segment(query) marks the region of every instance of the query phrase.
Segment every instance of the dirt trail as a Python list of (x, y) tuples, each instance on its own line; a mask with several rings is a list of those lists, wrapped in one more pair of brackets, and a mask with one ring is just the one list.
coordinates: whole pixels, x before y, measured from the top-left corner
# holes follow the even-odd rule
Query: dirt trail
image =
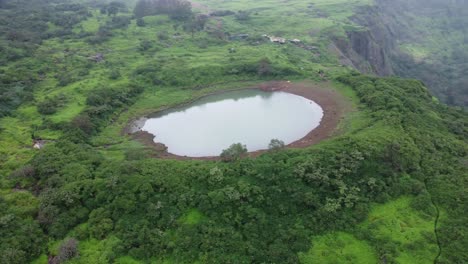
[[(322, 107), (324, 114), (319, 127), (311, 131), (304, 137), (288, 145), (287, 148), (304, 148), (318, 143), (321, 141), (334, 136), (337, 132), (338, 125), (346, 113), (352, 110), (351, 104), (338, 92), (327, 87), (331, 85), (327, 83), (318, 84), (310, 82), (303, 82), (293, 83), (286, 81), (272, 81), (249, 87), (244, 89), (260, 89), (266, 91), (282, 91), (298, 95), (314, 101)], [(175, 155), (162, 150), (165, 148), (159, 143), (153, 141), (154, 136), (146, 132), (141, 131), (130, 135), (135, 139), (146, 145), (150, 146), (158, 152), (157, 157), (159, 158), (189, 160), (218, 160), (220, 157), (188, 157)], [(259, 150), (261, 151), (250, 152), (249, 157), (255, 157), (267, 151), (268, 150)]]

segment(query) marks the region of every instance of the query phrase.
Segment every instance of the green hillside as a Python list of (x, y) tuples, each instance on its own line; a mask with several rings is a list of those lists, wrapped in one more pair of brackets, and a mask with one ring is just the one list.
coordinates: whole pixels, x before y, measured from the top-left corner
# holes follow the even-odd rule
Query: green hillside
[[(358, 263), (468, 263), (466, 192), (468, 173), (468, 116), (464, 110), (442, 104), (420, 80), (364, 75), (345, 63), (335, 40), (348, 38), (350, 33), (368, 30), (354, 18), (364, 10), (375, 7), (375, 3), (365, 0), (288, 0), (227, 1), (202, 0), (189, 3), (184, 0), (150, 1), (60, 0), (0, 0), (0, 263)], [(284, 148), (230, 161), (160, 158), (161, 152), (125, 132), (130, 120), (214, 93), (258, 85), (270, 81), (287, 81), (331, 90), (344, 100), (347, 112), (330, 138), (305, 148)], [(438, 45), (406, 42), (397, 46), (416, 58), (426, 59)], [(273, 43), (265, 35), (287, 39), (284, 44)], [(430, 57), (438, 63), (445, 63), (438, 57)]]
[(466, 108), (468, 104), (468, 81), (467, 77), (468, 63), (468, 3), (464, 1), (416, 0), (393, 1), (376, 0), (374, 7), (367, 9), (359, 14), (355, 19), (374, 29), (374, 37), (380, 45), (386, 46), (386, 50), (390, 58), (394, 74), (407, 78), (414, 78), (422, 80), (436, 97), (445, 103)]

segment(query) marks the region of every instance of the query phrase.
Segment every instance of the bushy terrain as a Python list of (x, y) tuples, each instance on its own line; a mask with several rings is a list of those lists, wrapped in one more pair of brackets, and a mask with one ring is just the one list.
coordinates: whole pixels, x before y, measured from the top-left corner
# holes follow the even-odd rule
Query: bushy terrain
[[(125, 2), (93, 1), (0, 0), (0, 103), (0, 263), (387, 263), (467, 263), (466, 197), (468, 140), (467, 112), (438, 103), (421, 81), (367, 76), (340, 65), (338, 57), (330, 49), (330, 35), (346, 36), (347, 31), (361, 29), (350, 20), (356, 9), (371, 4), (367, 1), (300, 1), (222, 1), (206, 0), (192, 3), (192, 8), (184, 1)], [(158, 153), (121, 132), (130, 119), (213, 92), (238, 88), (266, 80), (309, 81), (335, 90), (350, 101), (355, 109), (341, 122), (338, 136), (308, 148), (272, 151), (255, 158), (236, 159), (229, 162), (157, 159)], [(298, 38), (301, 43), (272, 44), (263, 34), (291, 39)], [(33, 149), (33, 142), (46, 143), (42, 149)]]
[(364, 8), (355, 19), (358, 23), (374, 29), (374, 37), (379, 45), (386, 47), (394, 74), (402, 77), (420, 79), (427, 85), (435, 96), (447, 104), (460, 106), (466, 108), (468, 104), (468, 10), (468, 1), (414, 0), (398, 0), (394, 1), (376, 0), (374, 6)]

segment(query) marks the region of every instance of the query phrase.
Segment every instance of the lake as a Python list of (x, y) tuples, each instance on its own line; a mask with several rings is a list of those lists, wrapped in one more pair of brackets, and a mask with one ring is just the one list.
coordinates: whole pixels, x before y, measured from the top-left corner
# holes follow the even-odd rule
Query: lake
[(324, 113), (321, 107), (313, 101), (300, 96), (284, 92), (267, 92), (255, 89), (246, 89), (207, 96), (187, 105), (166, 110), (136, 121), (140, 130), (145, 131), (155, 136), (154, 141), (162, 143), (168, 147), (168, 152), (176, 155), (192, 157), (219, 156), (222, 151), (234, 143), (241, 143), (247, 146), (248, 152), (267, 149), (271, 139), (280, 139), (287, 145), (304, 137), (312, 130), (319, 126)]

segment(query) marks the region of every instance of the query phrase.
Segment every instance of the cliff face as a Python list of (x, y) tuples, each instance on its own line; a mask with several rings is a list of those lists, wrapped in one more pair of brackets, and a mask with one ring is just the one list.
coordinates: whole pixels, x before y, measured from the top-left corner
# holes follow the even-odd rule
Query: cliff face
[(408, 37), (405, 30), (408, 26), (403, 21), (398, 18), (398, 13), (403, 13), (405, 9), (404, 6), (388, 4), (388, 1), (380, 0), (376, 0), (376, 5), (365, 7), (357, 11), (356, 15), (352, 17), (352, 21), (361, 26), (363, 29), (355, 30), (351, 30), (347, 32), (347, 39), (335, 39), (334, 42), (339, 49), (352, 63), (355, 68), (364, 73), (375, 74), (381, 76), (395, 75), (392, 59), (397, 49), (397, 40)]
[[(446, 103), (468, 107), (468, 1), (462, 0), (449, 1), (445, 0), (375, 0), (375, 4), (358, 10), (352, 20), (363, 28), (356, 30), (348, 30), (346, 38), (333, 38), (333, 44), (340, 57), (341, 63), (351, 66), (364, 73), (375, 74), (381, 76), (395, 75), (407, 78), (414, 78), (422, 80), (429, 88), (433, 94)], [(403, 48), (410, 46), (410, 50)]]
[(391, 61), (388, 56), (388, 49), (379, 43), (383, 42), (377, 38), (371, 31), (352, 31), (347, 33), (347, 39), (335, 39), (334, 43), (341, 53), (340, 55), (341, 63), (355, 68), (361, 72), (371, 74), (376, 74), (382, 76), (386, 76), (394, 74), (391, 65)]

